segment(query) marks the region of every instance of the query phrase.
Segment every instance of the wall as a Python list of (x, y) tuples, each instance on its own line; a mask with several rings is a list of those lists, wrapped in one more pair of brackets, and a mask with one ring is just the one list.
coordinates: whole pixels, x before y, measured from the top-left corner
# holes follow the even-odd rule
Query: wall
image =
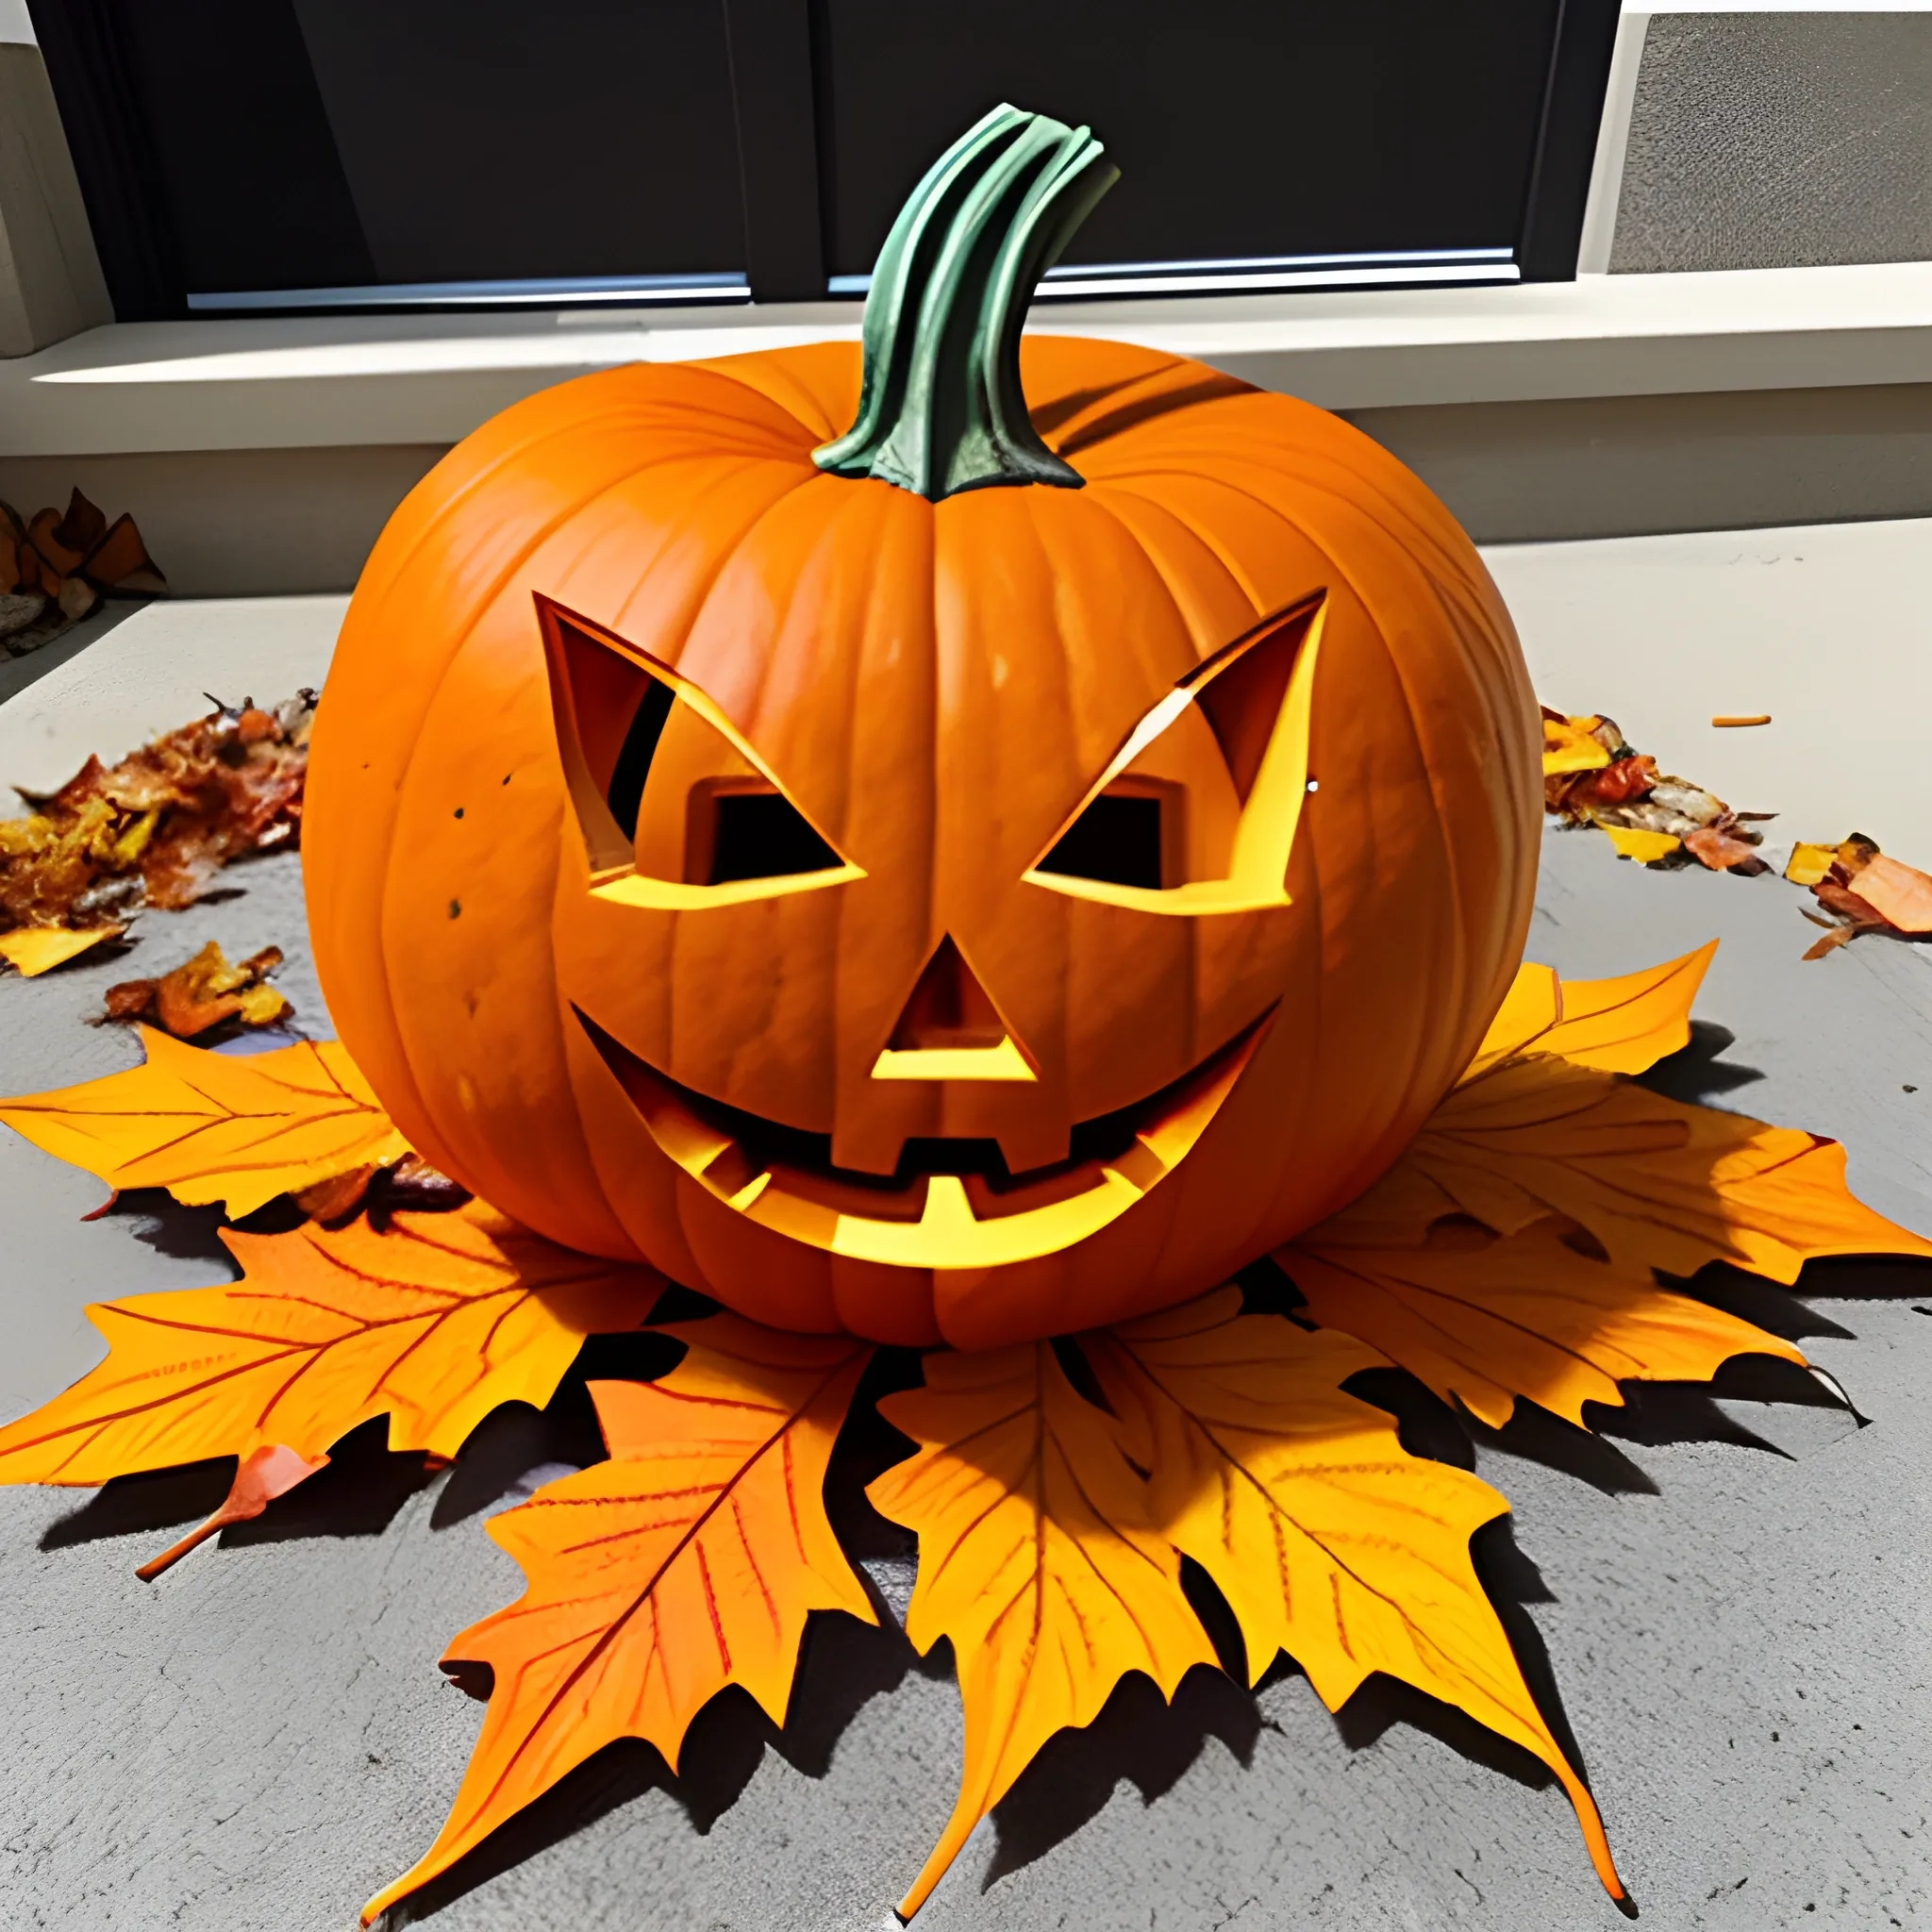
[[(1602, 257), (1614, 275), (1932, 258), (1932, 11), (1705, 12), (1632, 13), (1624, 25), (1636, 58), (1616, 216)], [(1420, 471), (1479, 538), (1491, 542), (1932, 514), (1932, 387), (1858, 370), (1850, 349), (1841, 388), (1359, 408), (1350, 418)], [(132, 508), (180, 591), (222, 594), (347, 589), (389, 510), (440, 451), (424, 441), (379, 447), (0, 457), (0, 497), (29, 510), (79, 484), (108, 510)], [(0, 0), (0, 56), (31, 56), (30, 38), (23, 0)], [(20, 310), (14, 340), (49, 340), (48, 324)], [(5, 289), (0, 287), (0, 339), (8, 335)]]
[(1630, 121), (1610, 270), (1620, 274), (1932, 259), (1932, 12), (1776, 12), (1773, 13), (1660, 13), (1650, 20)]

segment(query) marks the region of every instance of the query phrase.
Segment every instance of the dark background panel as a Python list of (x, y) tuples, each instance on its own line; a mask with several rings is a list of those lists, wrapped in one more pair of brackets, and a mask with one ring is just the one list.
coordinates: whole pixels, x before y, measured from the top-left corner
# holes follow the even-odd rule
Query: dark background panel
[(944, 144), (1001, 99), (1095, 128), (1124, 175), (1069, 249), (1067, 260), (1093, 262), (1510, 245), (1521, 229), (1558, 11), (1557, 0), (1355, 0), (1321, 7), (1274, 0), (815, 0), (823, 196), (831, 274), (866, 273), (904, 196)]
[(185, 314), (185, 290), (173, 216), (161, 189), (158, 160), (142, 103), (117, 28), (115, 0), (28, 0), (32, 27), (45, 61), (117, 319), (125, 322), (173, 319)]
[(295, 0), (295, 8), (380, 280), (390, 282), (729, 272), (743, 268), (743, 222), (724, 15), (719, 0)]
[(189, 291), (369, 283), (375, 274), (290, 0), (114, 0), (113, 16), (119, 46), (150, 137), (158, 199), (168, 213), (184, 285)]

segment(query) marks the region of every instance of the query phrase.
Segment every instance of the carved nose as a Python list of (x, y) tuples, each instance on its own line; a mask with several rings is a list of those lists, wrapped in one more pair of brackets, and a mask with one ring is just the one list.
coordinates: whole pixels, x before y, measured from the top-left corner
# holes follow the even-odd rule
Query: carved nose
[(948, 933), (929, 958), (899, 1016), (888, 1045), (871, 1071), (874, 1079), (1033, 1081), (1036, 1076), (978, 978)]

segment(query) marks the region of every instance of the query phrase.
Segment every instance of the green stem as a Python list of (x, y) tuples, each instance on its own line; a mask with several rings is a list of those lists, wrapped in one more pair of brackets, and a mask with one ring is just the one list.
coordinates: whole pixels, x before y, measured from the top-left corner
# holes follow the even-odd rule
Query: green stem
[(864, 311), (862, 391), (857, 421), (849, 431), (813, 453), (819, 467), (840, 476), (881, 478), (933, 501), (973, 488), (1026, 482), (1080, 488), (1082, 477), (1046, 446), (1031, 425), (1019, 375), (1019, 341), (1034, 287), (1119, 175), (1090, 131), (1003, 105), (988, 114), (932, 166), (899, 214), (879, 257)]

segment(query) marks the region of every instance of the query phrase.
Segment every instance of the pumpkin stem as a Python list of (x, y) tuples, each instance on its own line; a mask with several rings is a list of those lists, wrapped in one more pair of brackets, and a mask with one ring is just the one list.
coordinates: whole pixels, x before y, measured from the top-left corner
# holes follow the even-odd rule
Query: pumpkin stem
[(1004, 105), (988, 113), (933, 165), (903, 208), (880, 253), (864, 310), (862, 390), (857, 421), (849, 431), (813, 453), (818, 467), (839, 476), (880, 478), (934, 501), (974, 487), (1032, 482), (1078, 488), (1084, 479), (1043, 443), (1031, 423), (1019, 376), (1019, 342), (1033, 289), (1120, 173), (1089, 131)]

